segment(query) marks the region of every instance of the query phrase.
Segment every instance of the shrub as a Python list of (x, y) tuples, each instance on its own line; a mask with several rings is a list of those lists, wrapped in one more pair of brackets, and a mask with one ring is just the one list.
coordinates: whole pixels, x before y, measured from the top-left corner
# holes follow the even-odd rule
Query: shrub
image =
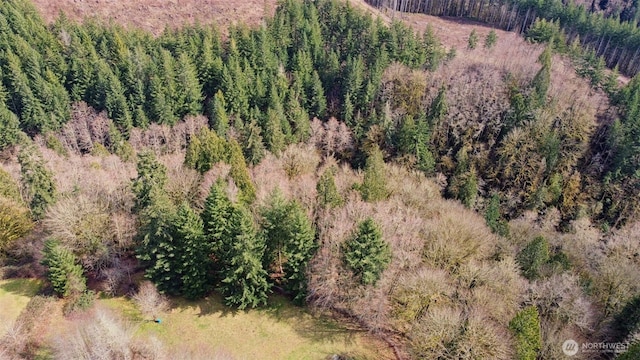
[(361, 283), (367, 285), (372, 285), (376, 283), (391, 261), (391, 252), (389, 244), (382, 238), (382, 234), (380, 228), (371, 218), (368, 218), (360, 223), (356, 232), (343, 245), (344, 261), (349, 268), (359, 277)]
[(0, 196), (0, 254), (13, 242), (29, 233), (33, 226), (28, 209), (22, 205), (13, 200), (5, 198)]
[(17, 183), (10, 174), (0, 167), (0, 197), (1, 197), (13, 200), (17, 202), (22, 202), (22, 198), (20, 194), (20, 189)]
[(509, 324), (509, 329), (513, 332), (516, 339), (516, 345), (517, 359), (522, 360), (535, 360), (541, 347), (540, 321), (537, 308), (534, 306), (529, 306), (522, 310), (513, 318)]
[(105, 309), (99, 308), (88, 317), (72, 323), (72, 328), (59, 334), (53, 345), (54, 358), (63, 359), (129, 359), (134, 358), (134, 354), (141, 352), (134, 338), (136, 328), (116, 317)]
[(81, 293), (71, 298), (65, 305), (62, 312), (66, 315), (72, 314), (72, 313), (85, 311), (92, 307), (94, 303), (96, 293), (92, 290), (88, 290)]

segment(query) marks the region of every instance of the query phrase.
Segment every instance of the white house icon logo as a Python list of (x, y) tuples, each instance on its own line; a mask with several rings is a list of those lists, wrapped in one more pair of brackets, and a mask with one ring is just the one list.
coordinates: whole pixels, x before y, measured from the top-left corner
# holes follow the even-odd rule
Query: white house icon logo
[(579, 350), (579, 346), (577, 342), (571, 339), (565, 341), (562, 345), (562, 349), (564, 354), (568, 356), (573, 356), (577, 354)]

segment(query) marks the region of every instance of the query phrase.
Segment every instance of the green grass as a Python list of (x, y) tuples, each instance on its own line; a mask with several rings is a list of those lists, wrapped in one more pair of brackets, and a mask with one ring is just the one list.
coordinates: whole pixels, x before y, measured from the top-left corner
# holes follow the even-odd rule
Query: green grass
[(99, 301), (111, 308), (116, 309), (128, 319), (140, 323), (139, 336), (155, 336), (170, 348), (193, 353), (219, 351), (239, 359), (324, 359), (333, 354), (347, 354), (358, 359), (380, 359), (393, 358), (383, 342), (373, 339), (368, 333), (348, 328), (327, 317), (312, 315), (304, 309), (293, 305), (284, 298), (277, 296), (271, 298), (267, 307), (255, 310), (237, 311), (224, 306), (220, 298), (215, 296), (195, 303), (177, 299), (173, 308), (161, 317), (161, 323), (157, 324), (143, 318), (131, 301), (123, 298), (103, 299)]
[(10, 279), (6, 280), (0, 280), (0, 336), (5, 333), (6, 326), (10, 326), (24, 309), (31, 298), (38, 293), (42, 286), (41, 281), (33, 279)]

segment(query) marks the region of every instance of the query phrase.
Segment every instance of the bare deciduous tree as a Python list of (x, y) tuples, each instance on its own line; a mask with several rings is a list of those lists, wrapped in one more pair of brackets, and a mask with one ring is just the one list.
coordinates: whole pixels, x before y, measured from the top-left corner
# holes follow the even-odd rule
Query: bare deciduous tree
[(149, 281), (141, 282), (138, 292), (132, 298), (142, 313), (155, 319), (159, 314), (169, 309), (169, 303), (167, 298), (163, 295), (159, 293), (155, 285)]

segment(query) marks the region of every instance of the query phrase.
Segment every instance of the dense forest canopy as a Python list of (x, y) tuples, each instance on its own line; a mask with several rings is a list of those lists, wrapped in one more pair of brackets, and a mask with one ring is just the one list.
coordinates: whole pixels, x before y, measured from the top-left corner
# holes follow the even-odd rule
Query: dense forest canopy
[[(620, 87), (616, 71), (605, 71), (605, 61), (631, 75), (639, 70), (637, 24), (589, 13), (582, 7), (552, 2), (394, 2), (399, 10), (478, 18), (494, 26), (524, 32), (531, 61), (526, 70), (503, 63), (473, 63), (474, 53), (496, 51), (496, 30), (482, 38), (472, 30), (461, 60), (455, 48), (445, 48), (429, 26), (421, 34), (402, 22), (370, 17), (347, 2), (284, 0), (261, 27), (231, 26), (223, 37), (215, 26), (193, 25), (156, 35), (90, 20), (79, 25), (62, 16), (47, 26), (27, 0), (10, 0), (0, 3), (0, 150), (3, 159), (20, 167), (20, 186), (5, 171), (0, 172), (0, 235), (0, 252), (16, 264), (26, 260), (13, 246), (35, 227), (48, 241), (40, 242), (53, 292), (82, 306), (92, 295), (84, 275), (106, 283), (118, 283), (117, 269), (131, 263), (163, 293), (197, 300), (217, 291), (228, 305), (242, 309), (263, 306), (273, 290), (283, 293), (295, 301), (347, 315), (364, 327), (389, 338), (400, 338), (405, 349), (417, 358), (556, 358), (564, 336), (621, 341), (637, 336), (638, 256), (628, 239), (636, 237), (640, 157), (640, 76)], [(65, 184), (48, 168), (66, 163), (102, 175)], [(579, 88), (558, 88), (557, 63), (574, 65)], [(38, 143), (56, 155), (48, 164)]]
[[(520, 130), (535, 127), (530, 120), (554, 115), (544, 113), (545, 105), (554, 101), (546, 95), (551, 58), (547, 55), (537, 76), (529, 82), (505, 80), (502, 86), (508, 93), (508, 108), (496, 108), (488, 128), (472, 139), (446, 131), (456, 114), (447, 112), (447, 84), (443, 85), (435, 99), (419, 84), (408, 85), (405, 78), (389, 79), (387, 68), (397, 62), (411, 69), (425, 69), (437, 73), (438, 66), (456, 54), (445, 50), (429, 28), (420, 35), (398, 21), (389, 24), (332, 1), (284, 2), (262, 28), (251, 29), (241, 25), (232, 27), (224, 40), (214, 26), (198, 26), (166, 31), (159, 37), (114, 26), (106, 27), (90, 21), (80, 26), (62, 17), (48, 28), (27, 1), (10, 1), (3, 3), (0, 21), (2, 33), (0, 112), (3, 130), (0, 145), (4, 148), (18, 141), (20, 130), (31, 136), (59, 131), (70, 119), (72, 102), (83, 101), (99, 111), (104, 110), (113, 123), (101, 141), (113, 152), (124, 152), (132, 129), (145, 128), (152, 124), (174, 125), (185, 116), (206, 113), (211, 127), (224, 137), (228, 127), (243, 146), (243, 155), (253, 164), (259, 162), (264, 148), (276, 154), (286, 145), (308, 139), (310, 118), (339, 118), (353, 132), (357, 146), (347, 153), (335, 154), (359, 167), (374, 142), (384, 151), (386, 158), (410, 159), (411, 165), (429, 174), (440, 171), (451, 178), (446, 193), (469, 204), (478, 191), (476, 183), (486, 183), (485, 193), (500, 192), (510, 205), (503, 212), (511, 218), (524, 209), (561, 205), (564, 219), (575, 218), (580, 204), (573, 199), (581, 187), (607, 179), (604, 186), (591, 187), (587, 201), (602, 202), (603, 211), (589, 215), (616, 225), (635, 213), (635, 201), (624, 194), (635, 187), (628, 164), (635, 162), (633, 130), (635, 81), (618, 94), (593, 57), (583, 73), (608, 92), (620, 109), (620, 121), (606, 131), (611, 133), (606, 140), (589, 138), (594, 134), (587, 123), (572, 118), (584, 118), (575, 107), (563, 115), (570, 126), (543, 125), (543, 134), (530, 149), (546, 162), (545, 171), (518, 177), (494, 168), (513, 167), (518, 156), (506, 152)], [(530, 37), (537, 28), (543, 35), (548, 26), (533, 21), (543, 13), (526, 14)], [(489, 162), (477, 163), (479, 147), (488, 147)], [(586, 156), (599, 158), (600, 164), (586, 168)], [(540, 6), (547, 11), (558, 6)], [(632, 41), (633, 36), (624, 36), (625, 41)], [(541, 35), (541, 41), (554, 41)]]

